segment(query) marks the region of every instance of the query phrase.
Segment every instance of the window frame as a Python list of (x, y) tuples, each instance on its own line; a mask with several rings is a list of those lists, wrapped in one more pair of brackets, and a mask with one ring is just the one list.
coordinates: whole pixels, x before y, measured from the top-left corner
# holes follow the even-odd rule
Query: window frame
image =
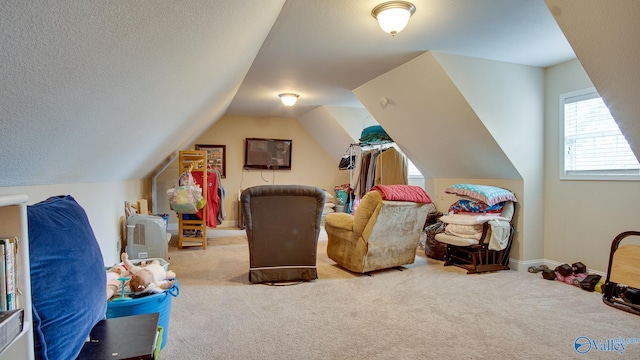
[(640, 181), (640, 172), (635, 174), (627, 174), (627, 175), (618, 173), (609, 175), (600, 173), (594, 174), (587, 171), (580, 173), (573, 172), (568, 174), (565, 168), (565, 114), (565, 102), (567, 98), (580, 97), (584, 97), (588, 99), (588, 95), (595, 93), (597, 97), (601, 97), (595, 87), (591, 87), (583, 89), (560, 94), (559, 99), (559, 176), (560, 180), (596, 180), (600, 181), (604, 180), (617, 181)]

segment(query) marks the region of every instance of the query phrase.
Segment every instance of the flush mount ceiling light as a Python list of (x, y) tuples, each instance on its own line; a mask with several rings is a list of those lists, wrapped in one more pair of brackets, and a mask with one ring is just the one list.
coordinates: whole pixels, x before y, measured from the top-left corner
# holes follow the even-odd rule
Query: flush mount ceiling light
[(278, 95), (285, 106), (292, 106), (296, 103), (299, 96), (298, 94), (292, 93), (283, 93)]
[(373, 17), (377, 19), (382, 30), (394, 36), (405, 28), (412, 14), (415, 12), (416, 8), (413, 4), (405, 1), (388, 1), (390, 2), (385, 2), (373, 8), (371, 13)]

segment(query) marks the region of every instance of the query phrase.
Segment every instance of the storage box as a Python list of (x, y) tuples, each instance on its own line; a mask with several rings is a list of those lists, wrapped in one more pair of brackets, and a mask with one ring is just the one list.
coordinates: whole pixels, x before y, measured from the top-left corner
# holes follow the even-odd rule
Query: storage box
[(161, 349), (166, 345), (170, 318), (172, 298), (179, 295), (178, 282), (176, 278), (174, 285), (169, 289), (164, 292), (126, 300), (114, 301), (112, 300), (108, 302), (106, 316), (107, 319), (126, 316), (156, 313), (160, 314), (158, 325), (162, 328), (162, 336)]
[(168, 250), (167, 224), (164, 218), (159, 216), (132, 214), (127, 220), (127, 230), (126, 251), (130, 259), (157, 258), (166, 258)]

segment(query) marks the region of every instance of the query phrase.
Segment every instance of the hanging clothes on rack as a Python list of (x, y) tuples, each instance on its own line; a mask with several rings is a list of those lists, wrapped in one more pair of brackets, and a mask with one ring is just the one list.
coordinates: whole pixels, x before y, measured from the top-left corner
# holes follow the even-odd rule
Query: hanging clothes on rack
[(385, 185), (408, 184), (408, 159), (396, 146), (392, 139), (380, 125), (374, 125), (363, 129), (358, 144), (350, 144), (348, 153), (355, 156), (355, 164), (350, 171), (350, 186), (354, 195), (352, 211), (356, 209), (360, 199), (375, 185)]
[(385, 149), (377, 156), (376, 161), (374, 185), (390, 185), (401, 184), (405, 185), (408, 184), (408, 161), (406, 156), (394, 147), (390, 147)]
[(224, 206), (225, 192), (224, 188), (221, 181), (221, 175), (218, 169), (214, 169), (215, 176), (217, 179), (218, 187), (217, 191), (219, 200), (219, 205), (216, 220), (217, 225), (221, 225), (226, 217), (226, 214)]
[[(218, 220), (221, 204), (220, 191), (220, 177), (218, 171), (211, 169), (207, 169), (207, 196), (206, 209), (207, 207), (206, 216), (206, 223), (207, 227), (214, 228), (221, 224)], [(193, 172), (192, 174), (196, 182), (202, 187), (203, 172)], [(203, 211), (202, 209), (196, 214), (199, 219), (203, 219)]]
[(361, 144), (353, 145), (355, 153), (358, 153), (355, 166), (351, 174), (351, 186), (357, 196), (362, 197), (375, 185), (383, 185), (408, 184), (408, 161), (405, 155), (395, 147), (395, 143), (386, 143), (384, 144)]

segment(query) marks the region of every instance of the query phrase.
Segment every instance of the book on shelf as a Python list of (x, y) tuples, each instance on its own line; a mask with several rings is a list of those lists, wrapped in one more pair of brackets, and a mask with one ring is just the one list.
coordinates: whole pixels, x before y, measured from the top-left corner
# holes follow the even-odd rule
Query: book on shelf
[(4, 255), (2, 258), (4, 264), (3, 265), (4, 274), (0, 279), (0, 283), (4, 282), (4, 285), (0, 291), (0, 304), (2, 304), (2, 310), (4, 311), (17, 309), (16, 296), (17, 298), (16, 283), (16, 278), (15, 269), (17, 245), (17, 238), (13, 237), (14, 238), (4, 238), (0, 239), (0, 246)]
[(7, 311), (6, 290), (6, 285), (5, 264), (5, 253), (4, 246), (0, 246), (0, 311)]
[(1, 353), (8, 344), (9, 344), (22, 332), (23, 328), (24, 313), (23, 309), (16, 309), (9, 311), (4, 311), (0, 312), (0, 351)]

